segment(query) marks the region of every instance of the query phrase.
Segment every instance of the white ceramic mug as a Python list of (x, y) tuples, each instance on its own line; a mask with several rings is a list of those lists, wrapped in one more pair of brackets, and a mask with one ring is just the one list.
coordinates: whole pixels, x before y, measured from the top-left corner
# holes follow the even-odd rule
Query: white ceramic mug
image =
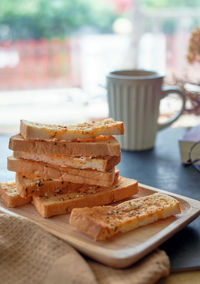
[[(157, 131), (169, 126), (180, 117), (184, 110), (185, 104), (185, 98), (180, 89), (175, 87), (167, 88), (162, 87), (164, 77), (156, 72), (143, 70), (121, 70), (117, 71), (113, 71), (107, 75), (107, 87), (109, 111), (109, 116), (117, 120), (123, 121), (125, 125), (125, 135), (119, 137), (122, 149), (129, 150), (145, 150), (153, 148)], [(179, 112), (167, 122), (162, 124), (158, 123), (159, 110), (160, 100), (171, 93), (176, 93), (182, 98), (182, 106)]]

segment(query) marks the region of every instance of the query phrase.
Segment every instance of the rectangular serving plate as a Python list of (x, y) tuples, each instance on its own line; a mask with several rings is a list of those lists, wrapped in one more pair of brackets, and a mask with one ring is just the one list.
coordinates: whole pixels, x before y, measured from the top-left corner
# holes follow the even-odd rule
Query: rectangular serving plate
[(169, 195), (179, 200), (181, 207), (181, 214), (164, 219), (124, 234), (120, 234), (107, 241), (96, 242), (77, 230), (77, 229), (68, 224), (69, 215), (62, 215), (46, 219), (40, 216), (39, 214), (31, 204), (21, 207), (9, 209), (6, 208), (0, 203), (0, 211), (10, 214), (23, 216), (33, 221), (42, 227), (47, 231), (60, 238), (65, 240), (75, 248), (84, 254), (106, 265), (116, 268), (125, 268), (136, 262), (156, 248), (196, 218), (197, 218), (200, 213), (200, 201), (194, 200), (184, 196), (175, 194), (145, 185), (139, 183), (139, 193), (133, 197), (147, 196), (156, 192), (161, 192)]

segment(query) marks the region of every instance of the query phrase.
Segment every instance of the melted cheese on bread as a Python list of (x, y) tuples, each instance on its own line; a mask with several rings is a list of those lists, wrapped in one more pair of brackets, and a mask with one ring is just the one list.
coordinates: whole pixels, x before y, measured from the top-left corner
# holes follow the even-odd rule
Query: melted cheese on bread
[(139, 198), (124, 202), (116, 206), (107, 206), (88, 208), (79, 208), (73, 209), (70, 218), (70, 224), (76, 227), (81, 231), (85, 233), (91, 237), (97, 240), (104, 240), (109, 238), (120, 232), (126, 232), (134, 229), (138, 227), (146, 225), (154, 222), (160, 219), (163, 219), (175, 214), (180, 213), (180, 206), (179, 201), (172, 197), (161, 193), (155, 193), (155, 194)]
[(68, 140), (85, 139), (102, 135), (106, 136), (113, 135), (120, 135), (124, 134), (124, 126), (123, 122), (118, 121), (114, 121), (114, 120), (110, 118), (99, 121), (95, 121), (83, 123), (72, 125), (65, 125), (67, 126), (62, 125), (44, 124), (22, 120), (20, 122), (20, 132), (22, 136), (26, 139), (49, 139)]

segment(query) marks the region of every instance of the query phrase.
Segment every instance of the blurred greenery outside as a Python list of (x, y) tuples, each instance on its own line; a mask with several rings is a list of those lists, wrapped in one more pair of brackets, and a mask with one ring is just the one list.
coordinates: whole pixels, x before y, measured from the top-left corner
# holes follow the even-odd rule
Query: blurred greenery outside
[[(148, 9), (152, 11), (159, 10), (166, 10), (168, 9), (177, 11), (180, 9), (185, 9), (190, 8), (188, 9), (196, 8), (200, 8), (200, 4), (199, 0), (142, 0), (143, 6)], [(165, 19), (161, 22), (161, 26), (160, 28), (163, 33), (168, 34), (173, 34), (176, 30), (176, 20), (172, 19)], [(195, 19), (191, 19), (191, 23), (190, 24), (192, 28), (200, 23)], [(151, 25), (152, 24), (147, 21), (147, 23), (145, 23), (147, 30), (151, 30)]]
[[(0, 41), (22, 39), (59, 38), (61, 39), (69, 36), (72, 34), (88, 32), (99, 33), (112, 33), (112, 26), (115, 20), (119, 17), (130, 17), (131, 11), (131, 0), (122, 0), (122, 2), (128, 3), (126, 11), (120, 11), (115, 6), (121, 1), (109, 0), (101, 0), (97, 1), (91, 0), (72, 0), (74, 1), (65, 0), (0, 0)], [(143, 8), (150, 10), (187, 7), (194, 8), (199, 6), (199, 0), (141, 0), (140, 3)], [(175, 22), (171, 19), (162, 20), (161, 29), (164, 33), (173, 33), (175, 29)], [(151, 24), (147, 21), (145, 25), (149, 31), (151, 28)]]
[(59, 38), (64, 38), (84, 27), (91, 27), (94, 31), (97, 30), (100, 32), (111, 32), (112, 23), (117, 17), (116, 13), (112, 12), (112, 8), (109, 2), (101, 1), (96, 6), (96, 1), (90, 0), (75, 0), (71, 1), (67, 0), (11, 0), (0, 0), (0, 41), (8, 39), (14, 40), (19, 39), (29, 39), (50, 38), (54, 37)]

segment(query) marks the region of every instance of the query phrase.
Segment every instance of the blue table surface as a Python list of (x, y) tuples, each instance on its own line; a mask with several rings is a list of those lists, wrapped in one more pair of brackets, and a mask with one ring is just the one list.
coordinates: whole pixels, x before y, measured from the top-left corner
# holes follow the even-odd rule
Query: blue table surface
[[(136, 179), (141, 183), (189, 197), (195, 199), (200, 200), (200, 174), (193, 167), (189, 168), (186, 168), (181, 165), (178, 142), (182, 137), (186, 130), (182, 128), (169, 128), (158, 133), (154, 149), (147, 151), (133, 152), (135, 151), (122, 151), (122, 159), (120, 163), (117, 167), (120, 171), (120, 175), (127, 177)], [(164, 243), (161, 247), (166, 251), (170, 258), (172, 270), (191, 269), (196, 267), (200, 267), (200, 218), (199, 217), (179, 232), (169, 240)], [(9, 135), (0, 135), (0, 181), (14, 180), (15, 174), (6, 170), (6, 157), (13, 154), (8, 148)]]

